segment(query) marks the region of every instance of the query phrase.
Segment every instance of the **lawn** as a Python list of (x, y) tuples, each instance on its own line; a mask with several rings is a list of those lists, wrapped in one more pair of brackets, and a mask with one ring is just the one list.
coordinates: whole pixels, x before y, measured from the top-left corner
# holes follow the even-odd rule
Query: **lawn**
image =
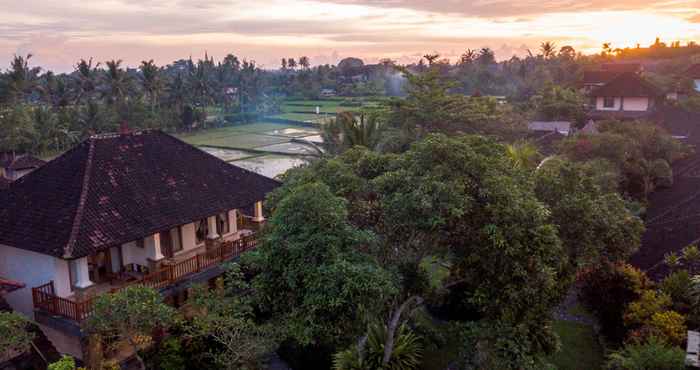
[(596, 338), (592, 327), (584, 324), (565, 321), (556, 321), (554, 324), (554, 330), (560, 337), (562, 346), (559, 352), (549, 358), (549, 362), (553, 364), (557, 370), (594, 370), (602, 368), (604, 361), (603, 352)]
[(176, 135), (182, 140), (193, 145), (204, 145), (233, 148), (254, 148), (260, 146), (270, 145), (279, 143), (288, 142), (289, 138), (282, 135), (277, 136), (268, 134), (277, 130), (283, 130), (296, 127), (295, 126), (272, 123), (262, 122), (258, 123), (202, 130), (194, 133), (182, 134)]

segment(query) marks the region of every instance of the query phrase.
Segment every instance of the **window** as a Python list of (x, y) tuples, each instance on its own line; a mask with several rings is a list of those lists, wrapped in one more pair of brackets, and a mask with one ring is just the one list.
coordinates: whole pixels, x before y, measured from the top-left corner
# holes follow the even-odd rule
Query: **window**
[(204, 243), (208, 234), (208, 226), (207, 219), (203, 219), (199, 221), (195, 224), (196, 230), (196, 240), (197, 244), (201, 244)]
[(182, 240), (181, 235), (181, 227), (177, 227), (170, 230), (170, 233), (172, 245), (172, 251), (174, 252), (178, 252), (183, 250)]
[(230, 232), (230, 228), (228, 212), (223, 212), (225, 213), (221, 213), (216, 216), (217, 224), (217, 233), (220, 235), (224, 235), (229, 233)]
[(603, 107), (606, 108), (614, 108), (615, 104), (615, 98), (613, 97), (604, 97), (603, 100)]

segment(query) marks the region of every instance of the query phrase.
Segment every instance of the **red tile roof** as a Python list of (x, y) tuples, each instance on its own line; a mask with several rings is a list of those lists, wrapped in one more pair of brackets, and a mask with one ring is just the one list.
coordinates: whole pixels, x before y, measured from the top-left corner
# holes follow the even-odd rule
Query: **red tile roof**
[(12, 170), (16, 170), (33, 169), (38, 168), (45, 164), (46, 162), (33, 156), (29, 155), (26, 155), (17, 157), (6, 167)]
[(232, 209), (249, 207), (279, 185), (276, 181), (230, 164), (160, 131), (146, 131), (119, 135), (107, 135), (92, 137), (38, 169), (19, 179), (6, 191), (0, 192), (0, 243), (66, 259), (79, 258), (106, 248), (142, 238), (154, 233)]
[(583, 84), (603, 84), (609, 82), (620, 74), (620, 72), (613, 71), (595, 70), (591, 70), (587, 71), (584, 71), (583, 78)]
[(595, 97), (657, 97), (660, 95), (660, 91), (653, 85), (649, 82), (645, 80), (635, 73), (626, 72), (619, 75), (609, 82), (593, 91), (591, 95)]

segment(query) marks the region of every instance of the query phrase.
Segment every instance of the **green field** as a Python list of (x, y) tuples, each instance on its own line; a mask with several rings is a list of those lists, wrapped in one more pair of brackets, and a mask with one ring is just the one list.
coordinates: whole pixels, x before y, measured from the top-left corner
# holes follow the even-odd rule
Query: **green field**
[(198, 131), (194, 133), (182, 134), (176, 135), (182, 140), (190, 144), (198, 146), (209, 146), (236, 149), (252, 149), (276, 144), (287, 143), (293, 138), (318, 135), (318, 131), (310, 128), (274, 123), (261, 122), (259, 123), (231, 126)]
[(579, 323), (564, 321), (556, 321), (554, 324), (554, 330), (560, 337), (562, 346), (559, 352), (549, 358), (549, 362), (553, 364), (557, 370), (596, 370), (602, 368), (604, 361), (603, 351), (598, 342), (591, 326)]

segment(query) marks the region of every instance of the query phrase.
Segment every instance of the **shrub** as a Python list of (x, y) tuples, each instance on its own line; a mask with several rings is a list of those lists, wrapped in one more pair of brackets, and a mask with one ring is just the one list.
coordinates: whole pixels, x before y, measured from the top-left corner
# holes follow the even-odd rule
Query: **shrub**
[(610, 355), (607, 365), (607, 369), (618, 370), (681, 370), (685, 369), (685, 352), (679, 348), (671, 346), (656, 338), (652, 337), (645, 343), (634, 343), (626, 345), (623, 349)]
[(336, 370), (372, 370), (376, 369), (409, 370), (417, 369), (421, 362), (423, 348), (420, 340), (404, 323), (397, 331), (394, 350), (387, 366), (383, 368), (382, 363), (384, 352), (384, 340), (386, 336), (386, 327), (378, 324), (370, 325), (364, 356), (360, 356), (358, 350), (357, 346), (353, 345), (350, 349), (340, 352), (334, 355), (333, 367)]
[(606, 262), (595, 268), (582, 272), (579, 278), (581, 288), (579, 293), (581, 301), (591, 313), (595, 315), (601, 326), (601, 331), (606, 338), (614, 343), (621, 343), (627, 337), (627, 329), (624, 324), (623, 317), (627, 306), (632, 302), (638, 300), (644, 290), (651, 286), (651, 283), (644, 273), (628, 265), (616, 264)]
[(679, 270), (668, 275), (660, 284), (660, 289), (671, 298), (674, 310), (683, 313), (688, 313), (691, 307), (692, 303), (690, 288), (691, 286), (691, 277), (687, 270)]
[(685, 317), (682, 315), (674, 311), (666, 311), (657, 313), (652, 316), (648, 325), (651, 335), (657, 336), (660, 339), (665, 340), (669, 343), (681, 346), (685, 340), (687, 329), (685, 325)]
[(671, 306), (671, 298), (664, 293), (651, 290), (645, 290), (638, 301), (630, 303), (625, 311), (624, 318), (625, 325), (630, 329), (638, 328), (647, 324), (653, 315), (664, 311)]

